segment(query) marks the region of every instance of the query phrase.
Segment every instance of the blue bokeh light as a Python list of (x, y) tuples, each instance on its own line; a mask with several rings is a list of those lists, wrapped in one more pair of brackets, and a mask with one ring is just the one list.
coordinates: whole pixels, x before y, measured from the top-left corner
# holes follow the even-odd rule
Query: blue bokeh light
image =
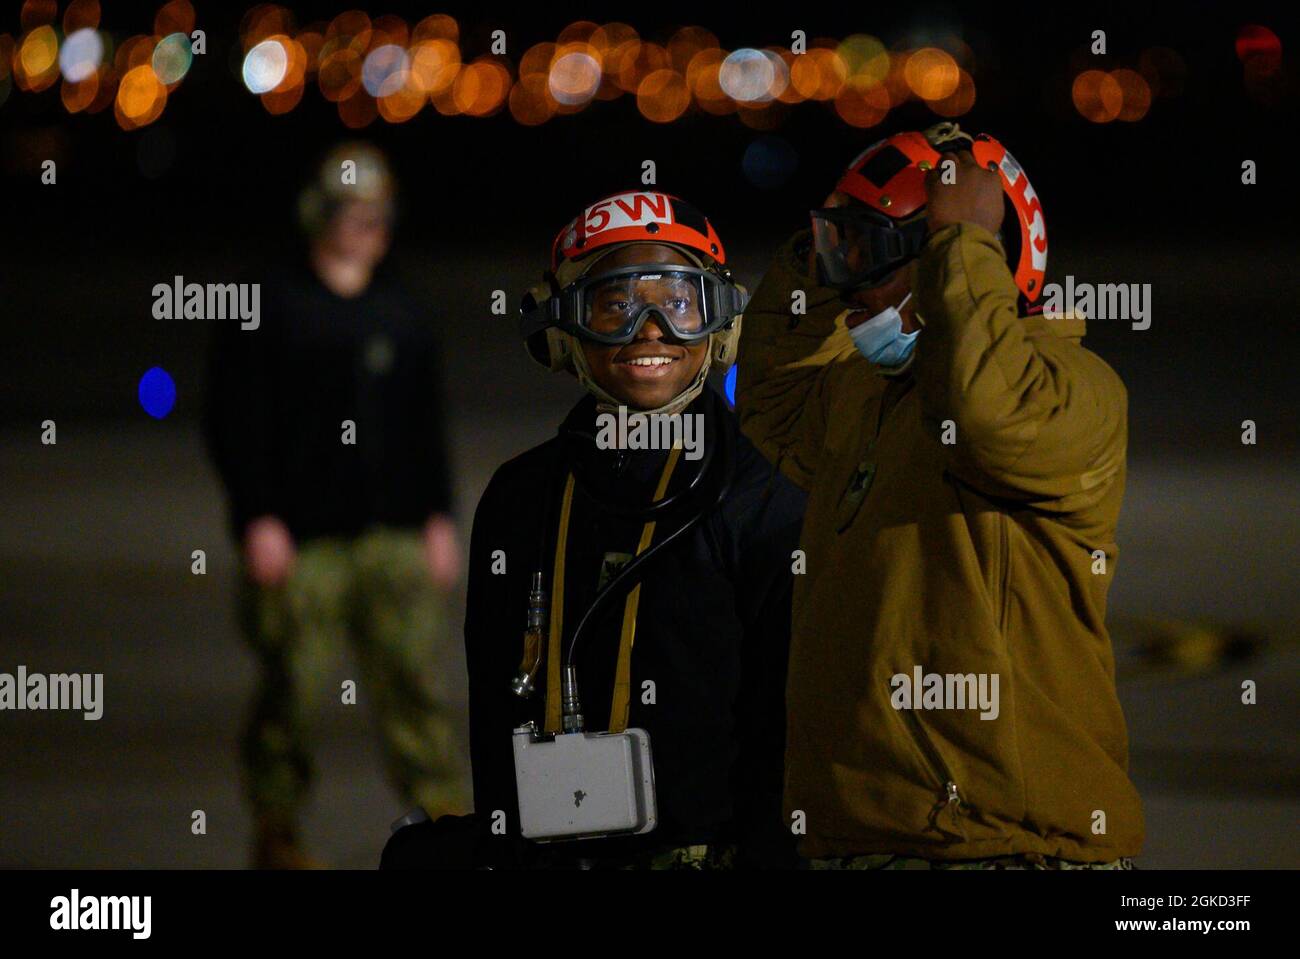
[(773, 135), (765, 135), (756, 139), (746, 148), (742, 160), (742, 168), (746, 177), (754, 186), (764, 190), (778, 189), (786, 184), (795, 173), (799, 165), (799, 152), (787, 141), (781, 137)]
[(138, 396), (140, 404), (147, 413), (156, 419), (161, 419), (167, 416), (175, 406), (176, 396), (176, 386), (172, 377), (160, 367), (153, 367), (144, 373), (139, 382), (138, 389)]
[(730, 406), (735, 409), (735, 394), (738, 371), (738, 367), (734, 365), (728, 371), (724, 380), (724, 390), (726, 398)]

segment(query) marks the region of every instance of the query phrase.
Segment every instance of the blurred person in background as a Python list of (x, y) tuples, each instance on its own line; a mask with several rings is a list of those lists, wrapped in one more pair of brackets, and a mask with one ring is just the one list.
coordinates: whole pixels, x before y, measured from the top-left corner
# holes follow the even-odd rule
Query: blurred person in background
[(254, 867), (299, 868), (317, 865), (300, 843), (298, 821), (313, 776), (309, 744), (313, 712), (341, 691), (328, 683), (345, 644), (361, 669), (355, 702), (369, 701), (378, 714), (387, 767), (401, 797), (435, 816), (465, 807), (464, 764), (448, 702), (449, 683), (433, 666), (453, 635), (445, 606), (461, 566), (444, 432), (440, 369), (431, 316), (412, 302), (386, 263), (395, 211), (394, 179), (383, 154), (365, 143), (347, 143), (331, 151), (298, 202), (307, 244), (302, 256), (250, 275), (261, 282), (262, 321), (257, 329), (222, 326), (212, 352), (204, 427), (211, 455), (227, 491), (231, 526), (242, 556), (239, 620), (260, 663), (261, 681), (242, 743), (247, 792), (254, 818)]

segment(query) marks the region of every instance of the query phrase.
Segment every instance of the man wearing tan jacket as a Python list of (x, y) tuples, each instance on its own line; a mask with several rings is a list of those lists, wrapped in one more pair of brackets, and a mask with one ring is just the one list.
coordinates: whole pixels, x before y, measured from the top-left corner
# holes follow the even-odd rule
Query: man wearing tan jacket
[(1031, 314), (1042, 288), (1047, 243), (1041, 208), (1024, 172), (999, 143), (945, 125), (875, 143), (854, 161), (812, 226), (785, 244), (748, 307), (739, 358), (738, 409), (745, 434), (810, 496), (801, 542), (807, 572), (796, 578), (787, 701), (785, 812), (814, 867), (1127, 868), (1143, 842), (1142, 806), (1127, 772), (1127, 732), (1115, 689), (1112, 649), (1104, 623), (1125, 474), (1126, 392), (1116, 372), (1081, 344), (1084, 320)]

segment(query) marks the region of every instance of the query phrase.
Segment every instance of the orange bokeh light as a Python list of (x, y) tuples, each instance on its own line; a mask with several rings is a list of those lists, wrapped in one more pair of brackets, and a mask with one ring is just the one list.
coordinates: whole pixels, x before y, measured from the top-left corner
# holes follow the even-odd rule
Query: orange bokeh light
[(806, 99), (822, 101), (834, 99), (847, 81), (849, 73), (847, 65), (834, 50), (819, 47), (809, 49), (806, 53), (796, 58), (791, 67), (791, 86), (798, 94)]
[(436, 38), (417, 41), (410, 51), (410, 68), (407, 80), (408, 86), (431, 97), (450, 90), (461, 67), (461, 54), (456, 42), (447, 39)]
[(1117, 118), (1122, 108), (1124, 96), (1121, 86), (1111, 74), (1098, 70), (1087, 70), (1080, 73), (1072, 83), (1072, 100), (1079, 113), (1085, 118), (1094, 123), (1105, 123)]
[(667, 52), (663, 47), (653, 43), (638, 42), (634, 50), (627, 50), (621, 59), (618, 67), (617, 82), (620, 88), (629, 93), (635, 93), (639, 91), (642, 81), (654, 72), (667, 68), (669, 60)]
[(1112, 79), (1119, 85), (1122, 95), (1122, 103), (1116, 118), (1125, 122), (1136, 122), (1145, 117), (1151, 105), (1152, 97), (1150, 86), (1141, 74), (1131, 69), (1118, 69), (1111, 72)]
[(509, 96), (509, 109), (515, 120), (526, 126), (536, 126), (545, 122), (555, 115), (557, 106), (549, 93), (548, 74), (535, 72), (522, 77), (514, 84)]
[(273, 35), (290, 35), (294, 32), (292, 14), (285, 8), (276, 4), (259, 4), (245, 13), (240, 24), (240, 36), (245, 52)]
[(719, 49), (705, 49), (695, 55), (688, 66), (686, 73), (687, 86), (700, 108), (706, 112), (715, 115), (724, 115), (735, 113), (737, 109), (736, 103), (729, 98), (721, 86), (721, 66), (727, 55), (726, 51)]
[(19, 88), (30, 92), (39, 92), (51, 86), (59, 76), (58, 51), (58, 40), (54, 28), (43, 24), (28, 32), (22, 39), (13, 60), (14, 81)]
[(84, 28), (96, 28), (100, 25), (101, 12), (98, 0), (72, 0), (65, 11), (63, 19), (63, 32), (65, 36)]
[(579, 43), (584, 44), (588, 43), (593, 35), (600, 29), (600, 25), (590, 21), (578, 21), (564, 28), (557, 38), (557, 44), (561, 46), (572, 43)]
[(363, 60), (360, 53), (348, 46), (342, 46), (329, 53), (321, 63), (316, 81), (325, 99), (341, 103), (354, 96), (362, 83), (361, 69)]
[(976, 90), (974, 81), (970, 74), (963, 69), (960, 73), (957, 88), (947, 97), (937, 100), (930, 101), (928, 105), (932, 111), (941, 116), (952, 118), (961, 116), (969, 112), (974, 106), (976, 99)]
[(25, 0), (20, 10), (20, 20), (21, 28), (25, 31), (29, 31), (39, 26), (52, 24), (57, 16), (57, 0)]
[(148, 63), (133, 67), (123, 77), (118, 87), (116, 99), (116, 114), (120, 125), (126, 130), (145, 126), (157, 119), (162, 113), (167, 101), (167, 91)]
[[(363, 55), (369, 48), (373, 29), (371, 20), (367, 14), (359, 10), (351, 10), (338, 14), (326, 29), (326, 49), (333, 50), (345, 47)], [(375, 114), (371, 113), (363, 125), (373, 121)]]
[(428, 99), (423, 92), (408, 85), (404, 85), (395, 91), (378, 99), (377, 108), (380, 115), (386, 122), (393, 123), (406, 122), (418, 114)]
[(941, 100), (952, 95), (958, 88), (961, 70), (952, 55), (938, 48), (926, 47), (916, 51), (909, 56), (904, 67), (904, 77), (910, 90), (922, 99), (928, 101)]
[(457, 76), (452, 88), (452, 97), (457, 109), (464, 114), (480, 117), (487, 116), (501, 108), (509, 95), (511, 80), (508, 70), (498, 61), (490, 59), (479, 59), (464, 67)]
[(353, 94), (338, 101), (337, 106), (340, 118), (344, 125), (350, 129), (362, 129), (374, 121), (378, 114), (377, 106), (373, 98), (365, 90), (357, 88)]
[(447, 15), (438, 14), (429, 16), (420, 21), (412, 31), (411, 38), (414, 43), (424, 40), (446, 40), (458, 46), (459, 40), (459, 28), (455, 19)]
[(304, 83), (299, 83), (283, 89), (279, 86), (270, 92), (260, 95), (260, 99), (265, 109), (273, 115), (280, 115), (290, 112), (301, 100), (304, 94)]
[(191, 34), (195, 27), (195, 11), (189, 0), (169, 0), (158, 11), (155, 17), (153, 32), (162, 37), (175, 33)]
[(94, 102), (99, 89), (99, 74), (97, 70), (83, 80), (71, 84), (65, 79), (62, 84), (60, 93), (63, 104), (70, 114), (84, 111)]
[(834, 105), (837, 113), (843, 120), (853, 126), (861, 128), (869, 128), (882, 122), (888, 114), (891, 107), (890, 95), (884, 84), (873, 82), (867, 77), (857, 76), (850, 79), (835, 97)]
[(372, 27), (373, 33), (368, 46), (372, 49), (386, 43), (394, 44), (404, 48), (408, 46), (410, 39), (410, 29), (403, 19), (393, 14), (385, 14), (374, 19)]
[(653, 122), (664, 123), (670, 122), (680, 117), (690, 105), (691, 95), (685, 79), (681, 74), (669, 69), (658, 69), (645, 76), (636, 91), (638, 109), (645, 117)]
[(684, 75), (695, 57), (703, 50), (719, 49), (718, 38), (709, 30), (695, 26), (687, 26), (678, 30), (669, 41), (667, 47), (671, 68)]

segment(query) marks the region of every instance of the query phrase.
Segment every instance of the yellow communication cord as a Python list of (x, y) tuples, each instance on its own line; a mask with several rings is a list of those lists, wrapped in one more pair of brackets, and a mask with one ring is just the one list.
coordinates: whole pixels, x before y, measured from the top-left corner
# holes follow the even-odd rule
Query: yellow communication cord
[[(571, 472), (566, 479), (561, 508), (553, 574), (553, 589), (549, 629), (545, 731), (558, 734), (562, 727), (561, 683), (561, 648), (563, 629), (563, 605), (566, 544), (575, 480)], [(630, 669), (641, 586), (639, 582), (630, 592), (625, 603), (608, 732), (618, 733), (626, 730), (630, 705)], [(670, 451), (654, 495), (654, 503), (662, 500), (681, 453), (682, 447), (676, 446)], [(635, 554), (639, 557), (651, 544), (656, 524), (652, 521), (645, 523)]]

